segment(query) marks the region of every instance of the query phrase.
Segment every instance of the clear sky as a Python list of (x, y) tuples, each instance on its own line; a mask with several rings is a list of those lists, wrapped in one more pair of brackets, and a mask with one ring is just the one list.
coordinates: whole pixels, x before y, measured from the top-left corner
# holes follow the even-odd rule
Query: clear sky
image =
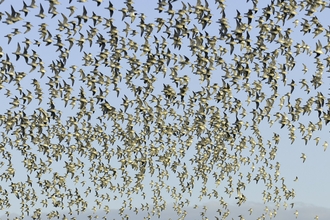
[[(328, 18), (329, 8), (320, 11), (321, 7), (311, 16), (306, 15), (305, 9), (301, 10), (299, 5), (296, 16), (282, 24), (282, 20), (277, 23), (276, 12), (270, 16), (270, 20), (261, 22), (280, 26), (282, 35), (290, 28), (291, 49), (295, 64), (292, 70), (286, 69), (286, 85), (279, 74), (277, 91), (278, 95), (270, 112), (270, 119), (276, 122), (271, 126), (266, 118), (258, 125), (266, 151), (265, 156), (273, 167), (265, 165), (263, 161), (257, 162), (253, 160), (259, 152), (256, 147), (255, 153), (250, 156), (251, 144), (247, 142), (241, 156), (250, 158), (251, 164), (241, 164), (239, 171), (230, 173), (235, 187), (239, 179), (239, 173), (243, 175), (242, 181), (246, 183), (245, 195), (248, 200), (241, 207), (236, 204), (236, 189), (230, 197), (224, 192), (230, 175), (217, 187), (212, 174), (219, 173), (221, 168), (213, 167), (205, 186), (210, 194), (214, 190), (218, 192), (219, 198), (205, 196), (202, 200), (198, 199), (203, 186), (202, 178), (197, 179), (190, 159), (197, 155), (196, 147), (201, 139), (194, 134), (192, 138), (192, 144), (180, 162), (186, 164), (189, 177), (196, 179), (191, 197), (187, 191), (181, 193), (183, 198), (176, 203), (190, 201), (184, 208), (187, 213), (186, 219), (202, 219), (203, 206), (207, 207), (206, 215), (210, 220), (219, 215), (217, 209), (225, 210), (219, 203), (221, 196), (228, 204), (229, 218), (239, 219), (239, 214), (248, 219), (256, 219), (264, 213), (268, 219), (277, 205), (273, 201), (264, 203), (262, 194), (264, 190), (274, 193), (274, 187), (282, 187), (282, 181), (272, 181), (273, 187), (269, 190), (261, 179), (257, 185), (253, 179), (262, 167), (274, 178), (276, 162), (280, 164), (280, 174), (289, 190), (294, 189), (295, 197), (288, 200), (283, 195), (277, 215), (277, 219), (295, 219), (294, 211), (299, 210), (298, 219), (312, 219), (317, 215), (322, 219), (330, 219), (330, 194), (329, 149), (325, 151), (322, 145), (326, 142), (330, 143), (329, 128), (324, 122), (321, 130), (315, 130), (306, 145), (299, 130), (300, 123), (306, 127), (319, 121), (318, 114), (314, 104), (312, 112), (300, 116), (299, 120), (293, 122), (296, 138), (292, 145), (287, 127), (281, 128), (279, 121), (275, 121), (278, 113), (285, 114), (290, 118), (287, 97), (281, 109), (281, 97), (291, 92), (290, 84), (293, 79), (296, 85), (290, 97), (290, 104), (294, 107), (297, 99), (301, 97), (301, 107), (321, 93), (328, 99), (329, 80), (326, 59), (329, 55), (324, 48), (318, 60), (323, 64), (322, 85), (315, 89), (310, 81), (317, 72), (315, 54), (300, 53), (296, 56), (296, 46), (306, 43), (312, 52), (316, 49), (318, 41), (324, 46), (329, 44), (324, 32), (314, 37), (313, 31), (318, 25), (312, 25), (311, 32), (304, 34), (300, 31), (305, 18), (311, 25), (314, 18), (329, 32)], [(58, 14), (52, 18), (52, 14), (48, 13), (49, 3), (45, 1), (36, 1), (37, 8), (30, 8), (27, 17), (21, 12), (22, 20), (8, 26), (5, 22), (12, 12), (11, 6), (18, 13), (23, 7), (23, 1), (10, 1), (6, 0), (0, 6), (2, 14), (0, 39), (3, 55), (0, 60), (5, 63), (7, 54), (16, 71), (27, 73), (20, 82), (22, 92), (26, 94), (31, 91), (34, 98), (28, 105), (21, 100), (18, 108), (12, 108), (11, 102), (22, 95), (18, 90), (14, 80), (10, 82), (10, 71), (2, 70), (2, 87), (0, 94), (3, 105), (0, 109), (0, 115), (5, 116), (9, 110), (13, 116), (22, 111), (29, 117), (35, 113), (39, 114), (38, 108), (50, 109), (49, 99), (50, 95), (49, 84), (54, 76), (50, 69), (52, 62), (57, 63), (61, 58), (61, 51), (57, 51), (56, 37), (58, 33), (65, 48), (70, 49), (65, 30), (60, 33), (58, 23), (63, 21), (64, 15), (70, 21), (78, 21), (76, 15), (82, 15), (84, 6), (89, 17), (99, 15), (103, 22), (95, 25), (98, 35), (110, 40), (109, 33), (110, 29), (104, 26), (106, 19), (110, 19), (110, 13), (106, 8), (109, 4), (105, 1), (98, 7), (95, 1), (78, 2), (74, 0), (70, 4), (66, 0), (55, 6)], [(148, 203), (152, 208), (156, 185), (160, 184), (156, 164), (160, 167), (159, 173), (169, 172), (169, 179), (163, 178), (164, 184), (170, 187), (171, 192), (166, 192), (166, 187), (161, 189), (158, 200), (166, 203), (166, 210), (162, 212), (161, 219), (178, 218), (172, 207), (176, 204), (171, 194), (174, 188), (180, 190), (178, 174), (165, 167), (154, 158), (155, 175), (150, 176), (148, 167), (143, 182), (143, 190), (127, 196), (134, 184), (137, 171), (128, 167), (125, 171), (134, 181), (129, 187), (125, 187), (120, 169), (120, 161), (115, 154), (109, 162), (105, 157), (104, 144), (97, 141), (90, 140), (91, 147), (100, 152), (100, 160), (94, 160), (80, 155), (78, 151), (73, 151), (74, 162), (82, 161), (86, 166), (76, 172), (79, 179), (76, 184), (70, 173), (64, 182), (71, 193), (78, 191), (88, 203), (87, 211), (76, 218), (83, 219), (89, 215), (102, 217), (106, 214), (102, 211), (107, 205), (111, 211), (106, 217), (119, 219), (118, 210), (132, 198), (132, 210), (126, 207), (124, 213), (134, 218), (134, 207), (139, 208), (138, 219), (148, 216), (148, 211), (140, 211), (141, 205)], [(124, 42), (119, 41), (118, 45), (124, 46), (127, 57), (135, 57), (142, 63), (148, 62), (141, 45), (149, 43), (154, 53), (156, 45), (154, 36), (161, 42), (165, 40), (172, 56), (177, 56), (178, 61), (185, 56), (197, 66), (196, 57), (189, 49), (189, 38), (182, 38), (182, 45), (180, 49), (174, 48), (172, 36), (167, 36), (165, 25), (158, 33), (156, 19), (161, 17), (166, 21), (171, 17), (166, 13), (167, 7), (161, 14), (156, 9), (158, 1), (149, 1), (135, 0), (134, 5), (137, 14), (134, 21), (127, 17), (122, 20), (122, 9), (126, 7), (122, 1), (113, 1), (114, 13), (112, 17), (113, 23)], [(110, 90), (105, 100), (118, 111), (123, 110), (123, 99), (136, 100), (133, 92), (127, 87), (126, 78), (131, 68), (126, 57), (119, 61), (121, 78), (116, 87), (112, 84), (107, 87), (98, 81), (95, 95), (81, 79), (80, 70), (88, 77), (92, 75), (93, 65), (84, 65), (84, 58), (91, 57), (90, 64), (95, 62), (94, 57), (99, 58), (101, 48), (97, 43), (97, 35), (93, 38), (91, 46), (87, 38), (94, 25), (91, 18), (72, 36), (76, 41), (69, 51), (65, 66), (66, 70), (60, 73), (60, 84), (64, 86), (64, 80), (72, 89), (71, 95), (78, 98), (82, 87), (88, 101), (92, 99), (100, 92)], [(26, 182), (28, 174), (33, 182), (32, 187), (26, 185), (25, 192), (35, 191), (38, 198), (34, 204), (27, 200), (23, 200), (30, 208), (30, 215), (39, 207), (44, 214), (54, 210), (69, 218), (77, 215), (75, 206), (71, 217), (66, 206), (71, 199), (63, 198), (65, 209), (53, 207), (51, 197), (53, 190), (48, 197), (39, 184), (35, 172), (29, 173), (24, 166), (24, 157), (17, 147), (10, 147), (9, 142), (21, 141), (14, 134), (14, 130), (6, 132), (6, 120), (0, 127), (2, 145), (11, 153), (11, 163), (15, 170), (15, 177), (10, 181), (0, 180), (2, 189), (9, 193), (8, 198), (11, 206), (0, 211), (1, 220), (8, 210), (12, 217), (19, 216), (22, 198), (18, 198), (11, 192), (11, 183)], [(50, 137), (50, 143), (43, 142), (44, 138), (40, 134), (40, 140), (35, 145), (29, 139), (27, 143), (32, 148), (27, 151), (36, 155), (38, 167), (52, 168), (39, 179), (44, 184), (48, 180), (52, 182), (54, 173), (64, 176), (66, 172), (65, 163), (69, 161), (68, 150), (77, 144), (72, 136), (71, 143), (59, 142), (56, 136)], [(188, 14), (191, 21), (187, 26), (189, 30), (195, 27), (204, 35), (214, 36), (218, 39), (216, 43), (217, 50), (222, 47), (229, 51), (221, 57), (229, 66), (235, 65), (235, 60), (246, 51), (237, 44), (230, 55), (230, 45), (220, 38), (218, 21), (223, 15), (213, 1), (208, 1), (211, 16), (211, 24), (204, 28), (199, 24), (195, 14)], [(221, 67), (214, 65), (209, 85), (216, 83), (222, 87), (224, 80), (231, 85), (233, 99), (240, 100), (248, 115), (242, 120), (252, 125), (253, 111), (257, 105), (252, 101), (248, 106), (247, 100), (249, 94), (243, 90), (243, 84), (246, 79), (239, 79), (240, 91), (235, 90), (230, 78), (224, 78), (225, 72)], [(103, 119), (101, 123), (98, 117), (102, 115), (101, 104), (94, 99), (94, 111), (89, 120), (85, 117), (78, 122), (82, 137), (83, 123), (89, 124), (96, 129), (100, 126), (104, 134), (118, 139), (110, 145), (108, 151), (127, 148), (114, 129), (112, 120)], [(79, 110), (79, 100), (73, 108), (69, 103), (66, 107), (60, 93), (58, 98), (53, 98), (55, 109), (61, 111), (60, 119), (64, 130), (53, 120), (49, 120), (49, 127), (65, 134), (75, 134), (73, 127), (65, 127), (67, 120), (76, 120)], [(186, 108), (171, 106), (166, 110), (172, 110), (183, 116), (189, 102), (188, 97), (207, 87), (207, 81), (201, 82), (199, 76), (188, 66), (178, 70), (178, 77), (189, 76), (189, 89), (185, 98)], [(229, 33), (236, 28), (237, 9), (246, 24), (248, 19), (243, 15), (254, 7), (251, 1), (226, 1), (225, 14), (230, 26)], [(89, 171), (91, 167), (97, 168), (98, 163), (117, 169), (117, 178), (111, 178), (111, 185), (123, 186), (124, 196), (108, 187), (96, 190), (92, 181), (95, 176), (108, 178), (111, 173)], [(146, 76), (156, 78), (152, 95), (163, 95), (163, 84), (168, 84), (180, 92), (171, 79), (170, 74), (175, 65), (172, 60), (167, 67), (166, 76), (152, 68)], [(249, 64), (251, 71), (248, 82), (252, 88), (260, 80), (267, 99), (272, 93), (267, 80), (262, 80), (262, 62), (256, 58)], [(259, 1), (249, 33), (253, 48), (260, 36), (257, 19), (272, 1)], [(19, 43), (21, 54), (28, 39), (32, 42), (27, 51), (30, 56), (35, 52), (38, 57), (37, 62), (42, 62), (46, 72), (41, 79), (40, 63), (35, 70), (30, 71), (33, 59), (29, 57), (27, 63), (22, 55), (17, 61), (15, 53)], [(47, 157), (38, 150), (41, 144), (63, 146), (62, 158), (57, 161), (53, 158), (52, 164), (48, 166)], [(258, 141), (250, 127), (244, 127), (234, 141), (235, 145), (242, 143), (242, 139)], [(235, 123), (235, 115), (225, 111), (222, 104), (210, 99), (207, 104), (219, 108), (221, 117), (226, 113), (231, 124)], [(143, 16), (145, 24), (155, 24), (149, 38), (141, 37), (140, 21)], [(272, 55), (279, 45), (277, 36), (273, 42), (264, 42), (267, 48), (263, 53)], [(143, 149), (162, 146), (153, 135), (142, 144)], [(34, 92), (33, 79), (37, 80), (43, 90), (43, 98), (40, 104)], [(46, 36), (53, 40), (47, 47), (40, 35), (41, 23), (47, 24)], [(108, 202), (104, 200), (99, 211), (92, 211), (100, 197), (108, 193), (111, 198)], [(286, 61), (285, 56), (279, 52), (275, 65), (278, 72)], [(98, 69), (104, 76), (113, 77), (111, 68), (101, 64)], [(185, 130), (179, 120), (168, 116), (165, 122)], [(175, 144), (177, 152), (182, 145), (173, 135), (171, 144), (164, 143), (166, 150)], [(142, 73), (132, 79), (132, 83), (138, 86), (145, 86)], [(177, 13), (184, 5), (179, 1), (173, 1), (173, 8)], [(135, 36), (125, 33), (126, 24), (138, 32)], [(269, 153), (275, 145), (277, 150), (275, 160), (268, 159)], [(72, 87), (70, 76), (73, 64), (77, 66), (74, 73), (75, 81)], [(308, 93), (300, 86), (304, 78), (311, 89)], [(7, 172), (8, 160), (4, 158), (0, 173)], [(129, 42), (136, 42), (139, 46), (136, 52), (129, 49)], [(135, 115), (136, 103), (123, 115)], [(45, 18), (36, 17), (40, 10), (40, 2), (44, 8)], [(86, 39), (82, 49), (76, 44), (82, 35)], [(82, 139), (95, 139), (90, 129)], [(143, 124), (132, 127), (136, 133), (142, 132)], [(21, 33), (14, 35), (8, 44), (8, 34), (14, 34), (16, 27)], [(25, 33), (26, 21), (33, 25), (30, 31)], [(74, 14), (70, 17), (69, 5), (77, 8)], [(173, 18), (173, 24), (166, 22), (173, 33), (176, 22)], [(257, 62), (261, 70), (260, 76), (253, 68)], [(278, 144), (273, 140), (275, 133), (281, 138)], [(196, 1), (181, 1), (188, 5), (196, 5)], [(128, 122), (117, 121), (124, 130)], [(113, 55), (113, 49), (108, 43), (105, 48)], [(246, 177), (250, 172), (252, 176), (251, 182), (247, 183)], [(188, 120), (192, 125), (195, 116), (188, 116)], [(199, 109), (199, 103), (195, 102), (194, 113)], [(226, 141), (229, 154), (235, 155)], [(42, 206), (42, 200), (49, 202), (47, 207)], [(61, 87), (52, 89), (54, 93), (61, 91)], [(329, 107), (325, 104), (322, 111), (327, 112)], [(36, 39), (42, 44), (38, 46), (33, 44)], [(44, 130), (45, 135), (51, 136), (52, 132)], [(251, 171), (252, 161), (255, 165), (255, 172)], [(60, 188), (60, 193), (66, 193), (65, 188)], [(302, 153), (306, 155), (306, 159), (303, 163)], [(150, 96), (145, 100), (151, 105)], [(114, 88), (120, 88), (118, 96)], [(265, 106), (265, 101), (260, 104), (261, 109)], [(92, 192), (86, 196), (89, 186)], [(250, 217), (248, 209), (254, 209)], [(283, 208), (285, 203), (289, 204), (287, 209)], [(184, 172), (180, 166), (177, 172)], [(157, 127), (154, 122), (150, 128)], [(79, 174), (83, 169), (85, 176)], [(81, 140), (84, 145), (89, 141)], [(317, 136), (321, 140), (316, 144)], [(304, 72), (305, 65), (309, 70)], [(109, 61), (116, 60), (112, 56)], [(33, 135), (38, 136), (35, 129)], [(232, 160), (226, 158), (228, 164)], [(187, 142), (186, 136), (182, 141)], [(269, 139), (271, 146), (267, 145)]]

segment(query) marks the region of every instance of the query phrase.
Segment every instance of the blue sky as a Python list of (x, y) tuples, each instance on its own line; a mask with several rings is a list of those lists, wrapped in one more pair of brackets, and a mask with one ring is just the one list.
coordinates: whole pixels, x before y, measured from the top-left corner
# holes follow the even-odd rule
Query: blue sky
[[(278, 121), (270, 127), (267, 120), (262, 121), (259, 126), (264, 146), (267, 146), (267, 139), (272, 143), (272, 147), (277, 146), (276, 159), (267, 161), (274, 166), (277, 161), (280, 165), (280, 177), (284, 177), (288, 189), (294, 189), (295, 197), (287, 201), (283, 197), (277, 215), (277, 219), (295, 219), (294, 211), (299, 210), (299, 219), (311, 219), (318, 215), (320, 219), (328, 219), (330, 215), (330, 206), (328, 200), (330, 193), (327, 189), (330, 183), (328, 167), (330, 167), (328, 148), (325, 152), (322, 145), (326, 142), (330, 143), (328, 126), (323, 123), (323, 128), (314, 132), (306, 146), (299, 131), (299, 122), (307, 127), (310, 122), (315, 123), (319, 120), (317, 111), (313, 109), (312, 113), (301, 116), (298, 122), (294, 122), (296, 139), (292, 145), (289, 136), (289, 129), (281, 127)], [(82, 4), (74, 1), (70, 4), (77, 7), (75, 14), (69, 18), (68, 2), (56, 6), (58, 13), (53, 19), (48, 12), (48, 2), (42, 2), (47, 17), (43, 20), (35, 16), (40, 8), (31, 9), (27, 17), (22, 16), (23, 20), (11, 25), (1, 23), (1, 44), (4, 54), (8, 54), (17, 72), (26, 72), (26, 76), (22, 79), (21, 84), (24, 92), (33, 91), (32, 79), (36, 79), (44, 90), (43, 99), (39, 106), (39, 100), (35, 99), (23, 110), (21, 102), (18, 108), (10, 109), (13, 98), (21, 96), (14, 83), (3, 83), (4, 87), (0, 92), (4, 105), (0, 110), (0, 114), (4, 115), (9, 109), (15, 115), (21, 110), (30, 116), (38, 107), (49, 109), (48, 77), (53, 75), (49, 69), (49, 65), (59, 59), (59, 53), (54, 45), (56, 34), (60, 34), (64, 44), (68, 47), (65, 34), (57, 31), (59, 21), (63, 20), (61, 13), (67, 16), (69, 21), (76, 20), (75, 16), (82, 13), (84, 5), (90, 17), (94, 11), (99, 16), (109, 18), (109, 11), (103, 9), (109, 5), (105, 0), (98, 8), (93, 0)], [(316, 70), (314, 55), (302, 54), (295, 57), (295, 68), (287, 71), (287, 82), (285, 86), (279, 78), (278, 98), (271, 111), (271, 119), (275, 120), (275, 113), (288, 113), (287, 103), (280, 109), (280, 98), (290, 91), (289, 83), (293, 80), (297, 83), (289, 101), (293, 106), (296, 99), (301, 98), (303, 104), (320, 92), (327, 98), (329, 85), (328, 68), (324, 67), (323, 84), (315, 90), (310, 83)], [(228, 218), (239, 219), (238, 215), (242, 215), (247, 219), (255, 219), (263, 214), (265, 207), (271, 210), (276, 208), (274, 202), (263, 203), (262, 193), (266, 188), (262, 181), (257, 184), (252, 180), (246, 187), (245, 195), (248, 201), (238, 208), (234, 199), (236, 191), (230, 198), (224, 191), (227, 181), (216, 187), (213, 176), (209, 176), (206, 186), (210, 193), (214, 189), (227, 201), (230, 212)], [(94, 96), (85, 83), (81, 82), (78, 70), (82, 69), (86, 76), (94, 69), (90, 66), (84, 66), (83, 56), (90, 53), (93, 57), (100, 53), (95, 37), (92, 46), (86, 41), (82, 50), (75, 44), (70, 51), (65, 67), (67, 71), (60, 73), (61, 79), (71, 84), (70, 75), (71, 71), (70, 66), (77, 65), (77, 70), (74, 74), (76, 78), (71, 96), (78, 96), (82, 87), (88, 99)], [(128, 37), (142, 46), (146, 40), (140, 36), (139, 22), (141, 14), (145, 15), (145, 23), (154, 23), (156, 18), (168, 18), (166, 12), (158, 13), (156, 1), (148, 3), (136, 0), (133, 5), (138, 14), (133, 24), (128, 17), (122, 21), (122, 14), (119, 10), (125, 7), (123, 3), (112, 1), (116, 10), (113, 15), (114, 23), (122, 37), (126, 35), (122, 31), (126, 26), (125, 21), (130, 24), (132, 29), (137, 29), (138, 35)], [(209, 219), (213, 219), (219, 206), (219, 199), (205, 197), (200, 201), (198, 196), (203, 185), (201, 179), (195, 179), (195, 185), (192, 196), (182, 191), (183, 201), (188, 199), (190, 203), (186, 210), (188, 214), (187, 219), (198, 219), (204, 205), (208, 208), (207, 215)], [(296, 49), (292, 46), (303, 41), (314, 51), (316, 47), (316, 42), (320, 41), (324, 47), (327, 43), (325, 32), (315, 37), (312, 32), (303, 35), (300, 23), (295, 29), (293, 21), (303, 22), (303, 18), (310, 20), (305, 11), (298, 11), (297, 16), (289, 20), (281, 27), (284, 35), (284, 30), (291, 27), (292, 55)], [(12, 155), (12, 162), (16, 172), (13, 182), (27, 181), (27, 173), (33, 179), (33, 187), (39, 198), (33, 208), (43, 207), (40, 202), (44, 199), (48, 200), (49, 206), (41, 208), (45, 213), (54, 210), (49, 199), (38, 185), (35, 173), (29, 174), (23, 166), (24, 158), (17, 149), (12, 150), (7, 143), (6, 148)], [(17, 62), (13, 53), (16, 49), (18, 42), (23, 52), (25, 38), (42, 42), (40, 47), (31, 44), (28, 53), (32, 54), (34, 50), (42, 60), (47, 71), (44, 77), (40, 78), (39, 68), (32, 72), (22, 56)], [(106, 100), (117, 109), (122, 109), (122, 99), (126, 96), (130, 100), (135, 98), (133, 92), (128, 89), (124, 79), (130, 66), (123, 58), (120, 62), (120, 69), (123, 79), (118, 84), (120, 91), (118, 97), (113, 85), (109, 87), (99, 86), (103, 91), (110, 90)], [(181, 50), (171, 45), (173, 41), (161, 30), (158, 34), (155, 27), (153, 33), (148, 40), (150, 45), (154, 45), (154, 35), (161, 41), (164, 36), (173, 55), (189, 57), (191, 61), (195, 60), (189, 49), (189, 39), (183, 38)], [(83, 196), (88, 187), (93, 188), (93, 184), (89, 178), (88, 168), (94, 163), (76, 152), (72, 155), (85, 163), (85, 177), (80, 177), (79, 182), (86, 181), (86, 185), (75, 184), (69, 176), (66, 180), (67, 187), (73, 192), (77, 189)], [(238, 9), (242, 16), (252, 7), (252, 2), (240, 1), (227, 1), (226, 14), (231, 30), (236, 28), (235, 16)], [(142, 192), (131, 194), (133, 207), (141, 207), (141, 203), (148, 203), (152, 206), (153, 189), (150, 185), (150, 181), (158, 182), (157, 175), (151, 176), (146, 172), (143, 191), (146, 195), (146, 199), (142, 200)], [(193, 15), (190, 15), (191, 22), (188, 26), (192, 28), (196, 25), (202, 33), (217, 37), (219, 24), (215, 22), (221, 17), (220, 11), (212, 1), (209, 2), (212, 15), (212, 24), (203, 30)], [(111, 208), (109, 218), (118, 218), (118, 209), (130, 198), (106, 189), (99, 189), (99, 195), (109, 193), (112, 199), (107, 203), (103, 201), (101, 211), (106, 204)], [(193, 91), (199, 91), (208, 86), (206, 82), (200, 82), (199, 76), (193, 74), (191, 68), (186, 67), (177, 72), (179, 76), (188, 75), (190, 79), (188, 93), (185, 99), (186, 104)], [(61, 121), (64, 126), (67, 119), (77, 117), (79, 101), (73, 109), (69, 104), (66, 108), (61, 98), (53, 98), (56, 109), (62, 112)], [(163, 84), (170, 84), (174, 87), (170, 74), (174, 61), (170, 61), (165, 78), (162, 74), (152, 73), (156, 78), (153, 95), (162, 95)], [(70, 159), (65, 153), (59, 161), (53, 160), (50, 173), (43, 175), (42, 180), (52, 180), (54, 172), (65, 176), (65, 162)], [(246, 104), (247, 93), (242, 90), (238, 92), (232, 88), (233, 96), (241, 101), (248, 114), (244, 119), (251, 125), (252, 113), (256, 103)], [(171, 207), (175, 201), (166, 190), (162, 188), (161, 195), (167, 206), (161, 217), (162, 219), (177, 218)], [(189, 175), (194, 175), (189, 159), (196, 155), (195, 147), (199, 137), (193, 137), (193, 143), (180, 162), (186, 162)], [(217, 46), (226, 48), (229, 52), (222, 57), (229, 65), (234, 63), (233, 59), (243, 53), (237, 44), (232, 55), (229, 54), (230, 46), (219, 40)], [(38, 31), (40, 23), (46, 23), (54, 41), (51, 45), (45, 46)], [(22, 8), (23, 3), (6, 1), (1, 4), (0, 11), (11, 13), (11, 3), (16, 12)], [(234, 182), (238, 182), (238, 174), (242, 173), (244, 182), (251, 169), (251, 164), (241, 165), (239, 171), (231, 174)], [(11, 208), (0, 211), (0, 216), (7, 211), (19, 213), (20, 201), (14, 195), (10, 195)], [(97, 198), (93, 190), (85, 199), (89, 205), (84, 216), (91, 214)], [(319, 9), (315, 14), (324, 28), (328, 30), (327, 15), (330, 9), (326, 8), (321, 13)], [(218, 66), (212, 73), (211, 84), (215, 83), (222, 85), (223, 70)], [(164, 184), (179, 189), (179, 181), (174, 173), (169, 170), (170, 180), (164, 179)], [(88, 122), (95, 127), (100, 121), (96, 118), (102, 114), (99, 105), (95, 104), (95, 111)], [(257, 140), (249, 127), (234, 141), (238, 145), (241, 139), (252, 137)], [(140, 49), (135, 53), (131, 50), (127, 50), (128, 56), (136, 56), (142, 64), (147, 60)], [(32, 152), (36, 154), (38, 161), (46, 161), (47, 157), (38, 151), (38, 147), (30, 143)], [(87, 32), (94, 24), (90, 19), (79, 31), (87, 39)], [(254, 29), (257, 24), (254, 20), (250, 34), (253, 46), (257, 40), (258, 32)], [(9, 45), (5, 36), (11, 32), (18, 27), (21, 33), (13, 37)], [(260, 79), (256, 72), (252, 70), (249, 80), (250, 87)], [(306, 79), (311, 88), (310, 93), (304, 92), (299, 81)], [(279, 46), (276, 42), (266, 43), (267, 52), (271, 53)], [(270, 2), (260, 1), (255, 19)], [(104, 37), (108, 38), (108, 34), (102, 23), (95, 26)], [(113, 122), (104, 120), (108, 128), (103, 127), (105, 134), (111, 134)], [(21, 27), (28, 20), (33, 26), (32, 30), (23, 35), (25, 29)], [(99, 69), (105, 75), (111, 76), (111, 68), (100, 65)], [(120, 163), (115, 155), (111, 160), (110, 166), (119, 169)], [(143, 86), (142, 74), (131, 80), (134, 84)], [(266, 83), (262, 80), (263, 90), (268, 97), (272, 92)], [(120, 171), (117, 178), (112, 180), (112, 185), (123, 184)], [(137, 172), (130, 168), (126, 168), (127, 175), (134, 179)], [(285, 57), (280, 54), (276, 61), (277, 67), (285, 62)], [(1, 181), (1, 186), (10, 193), (10, 182)], [(157, 144), (154, 136), (143, 147), (149, 147)], [(253, 178), (264, 163), (255, 163), (255, 170), (252, 174)], [(173, 7), (177, 12), (182, 6), (181, 2), (175, 0)], [(319, 60), (325, 65), (328, 54), (324, 51)], [(117, 140), (111, 147), (115, 149), (124, 145), (122, 141)], [(180, 125), (179, 121), (168, 117), (165, 122)], [(272, 139), (275, 133), (280, 136), (280, 142), (276, 145)], [(247, 143), (247, 148), (243, 150), (242, 156), (247, 157), (251, 146)], [(91, 145), (97, 150), (101, 150), (102, 146), (95, 141)], [(171, 107), (183, 116), (184, 108)], [(266, 172), (274, 177), (275, 169), (266, 168)], [(222, 110), (222, 105), (210, 100), (209, 105), (217, 106)], [(283, 202), (296, 204), (284, 210)], [(4, 161), (4, 166), (0, 168), (0, 173), (6, 171), (8, 163)], [(128, 108), (127, 113), (135, 115), (135, 108)], [(235, 115), (228, 115), (231, 124), (235, 122)], [(134, 125), (134, 131), (139, 132), (143, 126)], [(68, 215), (68, 210), (57, 209), (60, 213)], [(301, 158), (302, 152), (308, 157), (304, 163)], [(277, 182), (273, 181), (274, 186), (281, 187), (281, 180)], [(313, 139), (317, 137), (321, 137), (318, 146)], [(78, 41), (80, 37), (79, 32), (72, 37)], [(142, 218), (147, 212), (140, 212), (137, 218)], [(253, 215), (249, 216), (248, 209), (254, 208)], [(15, 137), (9, 132), (7, 136), (14, 141)], [(54, 145), (58, 142), (55, 136), (51, 141)], [(270, 148), (266, 147), (267, 151), (266, 158), (269, 157)], [(110, 163), (103, 157), (101, 161), (105, 164)], [(124, 37), (127, 49), (129, 39)], [(307, 73), (303, 72), (304, 64), (308, 69)], [(126, 208), (125, 213), (132, 215), (131, 211)], [(213, 167), (211, 173), (220, 171)], [(12, 95), (6, 96), (7, 88)], [(66, 132), (75, 132), (71, 127)], [(5, 132), (4, 123), (0, 131)], [(275, 24), (277, 18), (271, 17)], [(74, 144), (73, 140), (66, 149)], [(121, 126), (126, 128), (126, 121)], [(180, 144), (177, 140), (177, 151)], [(161, 167), (162, 173), (167, 170)], [(199, 207), (193, 210), (195, 204)], [(189, 1), (192, 6), (196, 3)], [(194, 109), (198, 110), (198, 103)], [(36, 1), (38, 8), (40, 2)], [(2, 21), (8, 16), (4, 15)], [(106, 48), (111, 51), (108, 44)], [(250, 158), (253, 162), (254, 155)], [(50, 125), (55, 123), (51, 120)], [(93, 171), (91, 176), (96, 175)]]

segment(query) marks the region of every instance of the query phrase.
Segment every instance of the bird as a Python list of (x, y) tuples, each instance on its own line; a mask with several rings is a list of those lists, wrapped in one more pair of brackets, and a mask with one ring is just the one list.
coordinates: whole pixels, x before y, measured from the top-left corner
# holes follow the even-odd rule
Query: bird
[(297, 209), (294, 213), (295, 217), (298, 218), (298, 212)]
[(77, 8), (73, 5), (65, 8), (71, 11), (70, 12), (69, 17), (71, 17), (75, 12)]
[(322, 45), (320, 41), (318, 39), (318, 42), (316, 44), (316, 49), (312, 52), (316, 53), (316, 54), (315, 58), (319, 57), (322, 53), (323, 55), (322, 46)]
[(40, 2), (40, 9), (39, 14), (38, 14), (34, 16), (38, 17), (42, 19), (45, 19), (46, 15), (44, 14), (44, 10), (42, 5)]
[(110, 14), (110, 17), (112, 17), (114, 12), (116, 9), (114, 8), (112, 3), (111, 2), (110, 0), (109, 3), (108, 7), (104, 8), (107, 9), (108, 9)]
[(328, 144), (326, 140), (323, 145), (322, 145), (324, 149), (325, 152), (328, 146)]
[(24, 0), (23, 3), (23, 8), (20, 10), (19, 11), (23, 12), (25, 17), (27, 16), (29, 11), (28, 6), (25, 2)]
[(20, 57), (21, 53), (20, 52), (21, 48), (19, 42), (17, 45), (17, 49), (16, 50), (13, 54), (17, 55), (16, 56), (16, 62)]
[(307, 158), (305, 154), (303, 152), (302, 155), (300, 158), (304, 159), (303, 160), (304, 163), (306, 159)]

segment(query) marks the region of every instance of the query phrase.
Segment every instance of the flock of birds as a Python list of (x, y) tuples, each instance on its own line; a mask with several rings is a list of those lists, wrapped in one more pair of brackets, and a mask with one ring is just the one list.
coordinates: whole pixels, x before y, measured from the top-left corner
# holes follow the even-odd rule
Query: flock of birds
[[(272, 138), (266, 140), (261, 131), (273, 126), (286, 131), (292, 145), (300, 137), (306, 145), (311, 142), (322, 145), (325, 151), (329, 143), (314, 135), (330, 122), (330, 101), (321, 89), (327, 79), (322, 73), (330, 70), (330, 28), (324, 26), (315, 14), (329, 10), (329, 2), (320, 0), (295, 1), (271, 0), (262, 8), (258, 0), (244, 1), (245, 11), (236, 10), (234, 19), (226, 9), (225, 0), (216, 0), (213, 7), (205, 0), (188, 1), (158, 0), (153, 12), (141, 12), (135, 8), (147, 2), (127, 0), (125, 2), (93, 0), (96, 10), (92, 11), (85, 0), (61, 2), (56, 0), (40, 1), (33, 0), (29, 3), (22, 1), (22, 6), (9, 5), (10, 10), (0, 11), (1, 26), (13, 28), (11, 33), (0, 33), (9, 40), (0, 46), (0, 91), (7, 108), (0, 113), (1, 138), (0, 149), (0, 210), (8, 210), (12, 206), (20, 207), (20, 215), (15, 219), (22, 219), (27, 216), (33, 219), (40, 219), (45, 210), (50, 210), (46, 218), (76, 219), (72, 216), (91, 210), (95, 213), (88, 218), (98, 218), (97, 210), (104, 210), (106, 214), (112, 211), (111, 202), (122, 201), (121, 207), (117, 210), (124, 220), (129, 218), (127, 211), (146, 212), (145, 219), (161, 216), (161, 212), (172, 207), (181, 220), (188, 215), (186, 209), (193, 199), (216, 199), (219, 203), (217, 219), (226, 219), (230, 214), (227, 199), (232, 196), (239, 207), (248, 200), (246, 194), (249, 184), (263, 185), (262, 202), (275, 204), (277, 208), (265, 210), (257, 219), (274, 218), (280, 206), (295, 208), (289, 201), (295, 197), (295, 190), (288, 187), (280, 172), (280, 163), (276, 161), (276, 152), (283, 136), (271, 130)], [(315, 45), (294, 41), (293, 31), (315, 38)], [(300, 59), (314, 59), (315, 67), (296, 65)], [(206, 205), (198, 218), (209, 219)], [(307, 154), (301, 153), (301, 162), (308, 160)], [(239, 214), (238, 219), (249, 218)], [(296, 19), (303, 14), (303, 20)], [(298, 218), (298, 210), (293, 214)], [(96, 200), (90, 201), (90, 195)]]

